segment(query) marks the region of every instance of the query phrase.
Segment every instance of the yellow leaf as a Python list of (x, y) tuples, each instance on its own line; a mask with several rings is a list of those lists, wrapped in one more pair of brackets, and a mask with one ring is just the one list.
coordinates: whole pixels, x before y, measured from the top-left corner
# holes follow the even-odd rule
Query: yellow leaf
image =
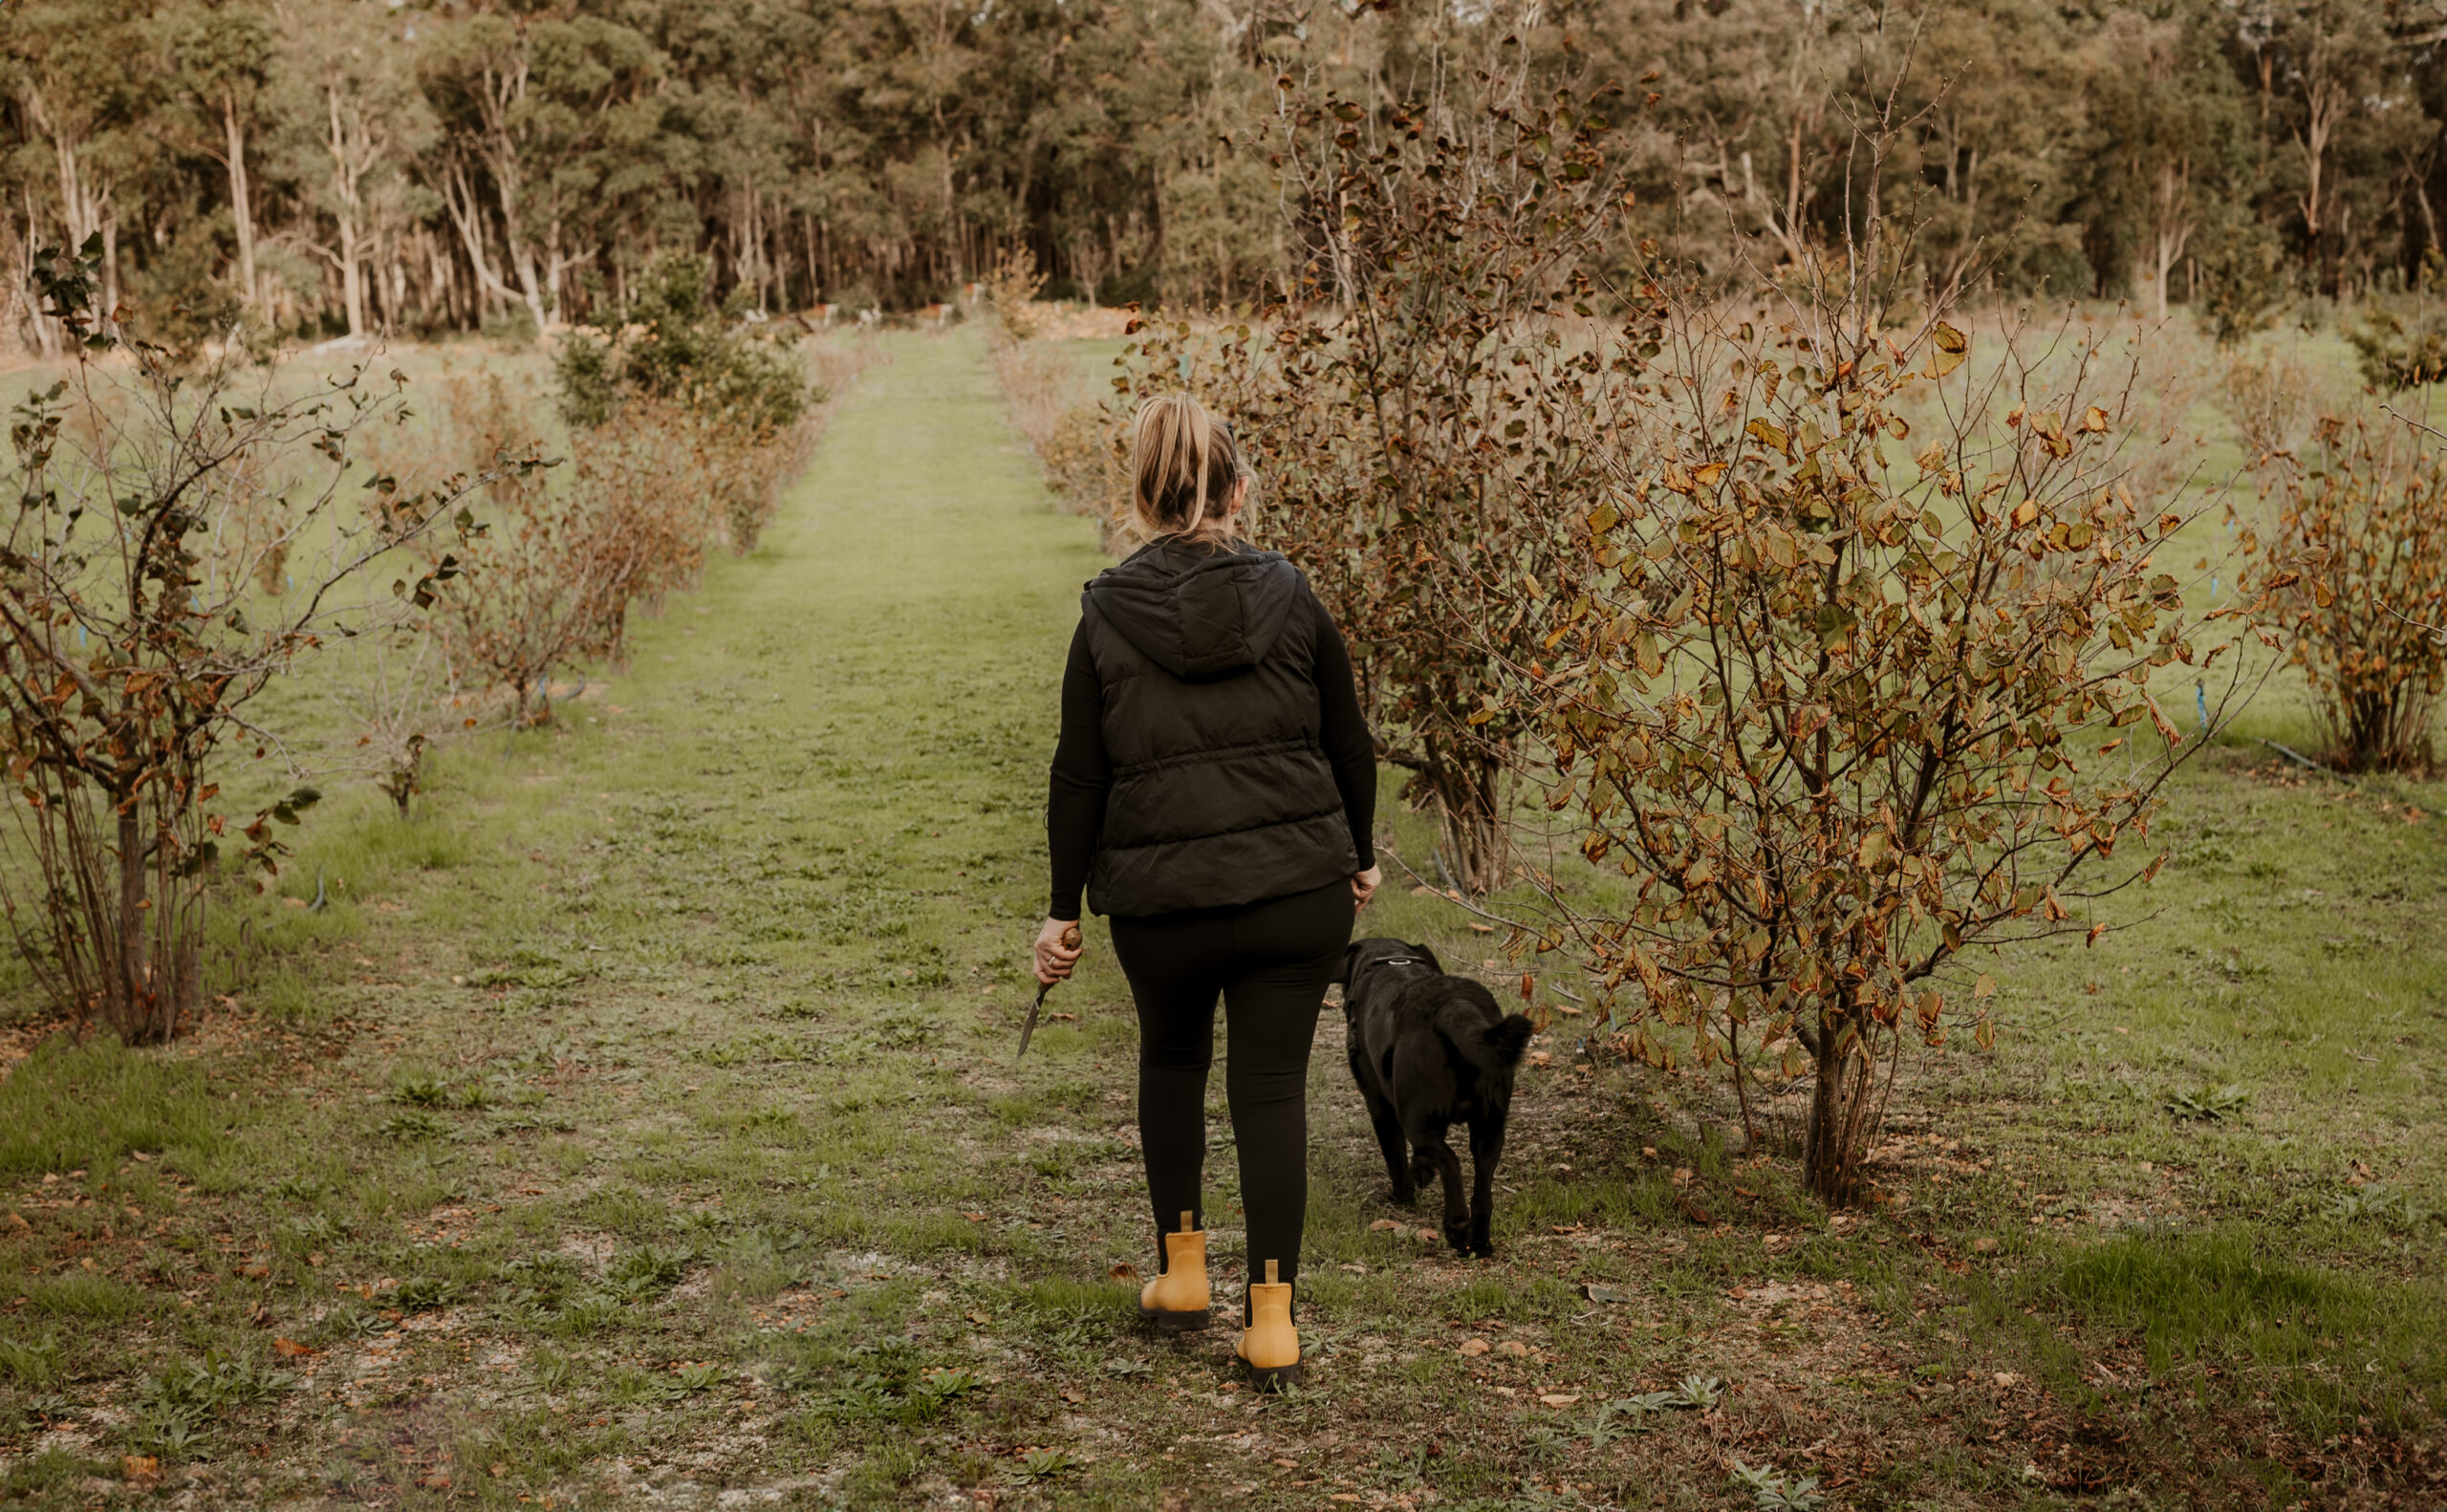
[(1787, 434), (1762, 416), (1751, 420), (1745, 427), (1745, 431), (1764, 445), (1782, 454), (1789, 455)]
[(1942, 320), (1936, 324), (1933, 340), (1938, 349), (1942, 352), (1958, 355), (1966, 353), (1968, 342), (1965, 335)]
[(2025, 499), (2016, 507), (2011, 515), (2011, 523), (2018, 528), (2027, 528), (2036, 520), (2039, 510), (2036, 501)]
[(1722, 479), (1726, 470), (1726, 464), (1721, 462), (1713, 462), (1693, 469), (1692, 476), (1694, 482), (1700, 486), (1712, 486)]
[(1983, 974), (1977, 979), (1973, 990), (1974, 999), (1985, 999), (1993, 996), (1996, 986), (1993, 977)]
[(2097, 433), (2106, 431), (2109, 427), (2109, 416), (2100, 406), (2093, 405), (2087, 408), (2080, 422), (2080, 429), (2087, 432)]
[(1859, 845), (1859, 859), (1864, 867), (1872, 866), (1884, 857), (1889, 848), (1889, 837), (1885, 832), (1878, 830), (1871, 830), (1864, 834)]

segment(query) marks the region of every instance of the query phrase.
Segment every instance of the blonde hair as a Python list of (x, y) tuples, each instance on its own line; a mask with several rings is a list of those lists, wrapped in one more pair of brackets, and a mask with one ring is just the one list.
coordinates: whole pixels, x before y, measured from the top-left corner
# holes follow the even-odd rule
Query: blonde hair
[(1231, 538), (1230, 505), (1234, 490), (1249, 477), (1228, 426), (1187, 393), (1151, 397), (1140, 404), (1134, 420), (1132, 455), (1134, 524), (1146, 538), (1174, 534), (1221, 545)]

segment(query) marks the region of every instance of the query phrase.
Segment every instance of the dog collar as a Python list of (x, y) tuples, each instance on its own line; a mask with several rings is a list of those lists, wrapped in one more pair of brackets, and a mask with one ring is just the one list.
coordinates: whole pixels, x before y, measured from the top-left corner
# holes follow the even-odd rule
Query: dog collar
[(1396, 957), (1392, 958), (1380, 958), (1372, 963), (1382, 966), (1425, 965), (1429, 963), (1425, 959), (1411, 957)]

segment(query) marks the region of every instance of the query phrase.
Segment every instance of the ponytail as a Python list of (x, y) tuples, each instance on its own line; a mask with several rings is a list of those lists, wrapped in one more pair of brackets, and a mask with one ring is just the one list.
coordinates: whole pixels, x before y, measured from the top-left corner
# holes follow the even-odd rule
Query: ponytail
[(1230, 509), (1233, 493), (1249, 477), (1229, 429), (1190, 394), (1153, 396), (1139, 405), (1133, 427), (1134, 524), (1147, 537), (1177, 535), (1213, 544), (1224, 544), (1231, 537)]

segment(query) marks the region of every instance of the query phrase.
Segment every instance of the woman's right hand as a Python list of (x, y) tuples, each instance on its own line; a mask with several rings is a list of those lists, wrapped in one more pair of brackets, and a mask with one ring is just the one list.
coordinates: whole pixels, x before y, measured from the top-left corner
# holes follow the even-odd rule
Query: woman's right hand
[(1049, 918), (1045, 921), (1034, 943), (1034, 971), (1039, 983), (1049, 986), (1070, 977), (1084, 948), (1077, 920), (1060, 920)]
[(1366, 907), (1382, 882), (1382, 873), (1380, 868), (1373, 866), (1363, 872), (1354, 874), (1351, 880), (1355, 911)]

